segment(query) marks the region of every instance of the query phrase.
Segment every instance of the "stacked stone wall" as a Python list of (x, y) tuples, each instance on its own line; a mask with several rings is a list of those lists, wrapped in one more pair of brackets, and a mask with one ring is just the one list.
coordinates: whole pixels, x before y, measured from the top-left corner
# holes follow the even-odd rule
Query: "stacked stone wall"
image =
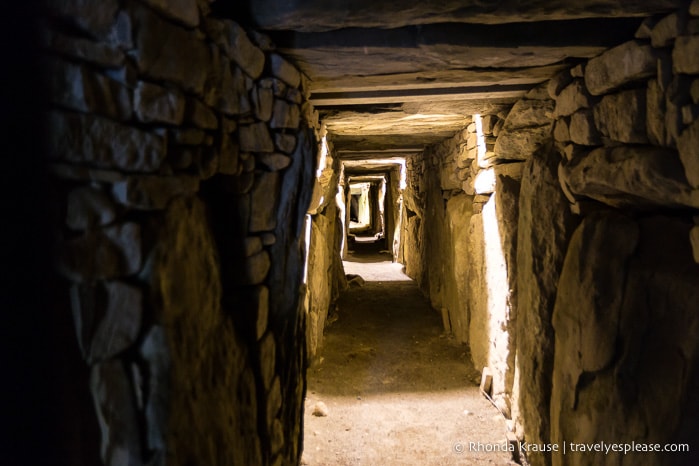
[(302, 401), (305, 389), (305, 320), (299, 300), (303, 262), (302, 226), (313, 184), (318, 132), (317, 116), (305, 99), (303, 76), (260, 35), (251, 35), (233, 21), (212, 18), (206, 1), (126, 1), (88, 2), (46, 2), (41, 23), (42, 64), (50, 85), (51, 108), (47, 111), (49, 167), (52, 177), (56, 269), (62, 278), (57, 306), (72, 310), (78, 349), (88, 370), (93, 406), (80, 421), (88, 430), (99, 423), (101, 458), (85, 458), (87, 464), (196, 464), (297, 464), (300, 458)]
[[(551, 441), (666, 443), (687, 441), (695, 451), (697, 400), (699, 348), (694, 330), (699, 324), (696, 308), (699, 279), (697, 219), (699, 203), (699, 1), (664, 17), (646, 19), (634, 38), (566, 72), (550, 83), (551, 96), (556, 99), (555, 140), (561, 159), (557, 172), (570, 209), (581, 221), (568, 246), (558, 286), (553, 317), (555, 344), (551, 399)], [(651, 465), (694, 464), (698, 456), (690, 454), (642, 453), (625, 454), (618, 464)], [(600, 453), (551, 458), (554, 465), (601, 463), (605, 458)]]

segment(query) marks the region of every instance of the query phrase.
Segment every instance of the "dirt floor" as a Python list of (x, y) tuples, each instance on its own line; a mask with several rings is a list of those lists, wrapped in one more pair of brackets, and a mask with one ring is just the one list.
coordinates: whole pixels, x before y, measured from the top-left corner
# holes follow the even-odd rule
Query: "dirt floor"
[(363, 286), (354, 286), (344, 293), (330, 319), (333, 323), (326, 329), (321, 361), (308, 371), (308, 391), (305, 408), (303, 465), (313, 466), (324, 465), (515, 465), (507, 451), (501, 451), (505, 443), (506, 427), (504, 418), (479, 392), (480, 375), (471, 365), (467, 346), (459, 344), (443, 332), (440, 315), (431, 308), (414, 283), (402, 274), (400, 264), (391, 264), (389, 255), (366, 255), (355, 253), (345, 265), (345, 273), (361, 275), (366, 282)]

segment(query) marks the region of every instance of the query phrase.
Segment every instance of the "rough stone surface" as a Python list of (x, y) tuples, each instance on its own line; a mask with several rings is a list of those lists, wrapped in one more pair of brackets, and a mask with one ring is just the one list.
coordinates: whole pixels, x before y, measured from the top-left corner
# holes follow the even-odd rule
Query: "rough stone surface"
[(635, 207), (640, 208), (656, 205), (663, 205), (669, 207), (680, 207), (684, 206), (699, 207), (699, 193), (693, 190), (687, 182), (680, 160), (675, 151), (648, 146), (621, 146), (610, 148), (599, 148), (575, 158), (568, 164), (564, 166), (564, 175), (573, 194), (586, 196), (615, 207)]
[(205, 129), (218, 129), (218, 120), (214, 112), (196, 98), (188, 98), (185, 107), (184, 121), (200, 128)]
[(144, 0), (144, 2), (165, 16), (179, 22), (188, 27), (194, 27), (198, 26), (200, 21), (198, 4), (197, 6), (197, 0)]
[(239, 142), (241, 151), (248, 152), (274, 152), (274, 145), (268, 127), (262, 122), (249, 125), (242, 125), (239, 129)]
[[(157, 324), (166, 329), (167, 350), (169, 354), (170, 380), (178, 380), (177, 384), (162, 385), (157, 393), (149, 395), (152, 402), (159, 402), (160, 398), (167, 400), (167, 412), (153, 415), (166, 415), (168, 419), (165, 442), (168, 454), (177, 459), (176, 465), (201, 462), (216, 464), (218, 457), (239, 464), (262, 464), (260, 444), (257, 435), (257, 401), (254, 377), (246, 363), (247, 351), (234, 330), (230, 315), (221, 308), (222, 286), (216, 244), (211, 232), (205, 206), (197, 197), (177, 199), (169, 205), (163, 216), (156, 247), (149, 259), (144, 278), (150, 285), (152, 303)], [(212, 441), (218, 445), (215, 451), (211, 450)], [(188, 442), (180, 441), (185, 436)]]
[(98, 5), (88, 0), (64, 0), (55, 2), (48, 2), (46, 5), (51, 12), (68, 20), (85, 31), (97, 37), (104, 38), (109, 34), (119, 7), (119, 0), (108, 0)]
[(112, 190), (115, 200), (127, 206), (139, 209), (150, 210), (164, 209), (173, 198), (194, 193), (199, 189), (199, 178), (191, 176), (185, 176), (169, 177), (149, 175), (131, 176), (124, 181), (115, 183)]
[(584, 84), (581, 80), (574, 80), (573, 82), (562, 90), (556, 98), (555, 112), (557, 117), (570, 115), (581, 109), (591, 107), (591, 98)]
[(699, 189), (699, 119), (683, 131), (678, 140), (678, 149), (681, 161), (684, 167), (684, 171), (687, 179), (693, 188)]
[(132, 385), (121, 361), (117, 360), (110, 360), (93, 366), (90, 378), (90, 388), (98, 418), (101, 433), (100, 452), (104, 464), (142, 464), (141, 458), (142, 452), (138, 432), (132, 427), (136, 425), (137, 415)]
[(171, 398), (171, 388), (172, 362), (168, 345), (167, 331), (163, 326), (155, 325), (148, 332), (144, 338), (139, 351), (147, 366), (147, 377), (145, 399), (145, 414), (147, 426), (147, 444), (149, 449), (157, 451), (164, 451), (166, 447), (166, 427), (169, 421), (169, 413)]
[(73, 64), (62, 60), (54, 59), (48, 59), (47, 73), (55, 78), (50, 81), (51, 86), (50, 93), (53, 102), (64, 107), (86, 113), (98, 113), (119, 120), (126, 120), (130, 118), (132, 113), (131, 98), (128, 89), (119, 83), (91, 70), (87, 66)]
[(259, 175), (253, 188), (251, 200), (252, 204), (252, 215), (250, 219), (249, 230), (251, 232), (273, 231), (276, 225), (276, 204), (280, 190), (280, 185), (281, 179), (278, 172), (267, 172)]
[(165, 156), (165, 138), (134, 128), (129, 127), (101, 117), (53, 111), (49, 115), (49, 149), (52, 157), (75, 163), (85, 163), (104, 168), (115, 168), (127, 171), (151, 172), (157, 170)]
[[(686, 363), (695, 368), (698, 349), (694, 332), (698, 321), (693, 304), (698, 299), (696, 284), (699, 274), (697, 264), (692, 261), (688, 238), (689, 224), (680, 220), (662, 217), (652, 217), (636, 222), (620, 215), (607, 213), (588, 217), (576, 232), (570, 244), (560, 282), (554, 317), (556, 336), (556, 352), (551, 403), (551, 441), (596, 442), (637, 442), (665, 444), (692, 436), (689, 410), (696, 410), (696, 403), (691, 402), (688, 408), (671, 400), (683, 399), (696, 383), (696, 375), (686, 376)], [(685, 462), (664, 452), (633, 452), (626, 456), (629, 464), (665, 466)], [(604, 453), (588, 453), (553, 456), (553, 465), (579, 465), (605, 461)]]
[(180, 93), (169, 90), (157, 85), (141, 81), (137, 86), (134, 93), (134, 107), (135, 113), (139, 120), (146, 123), (152, 123), (156, 122), (167, 123), (175, 125), (180, 125), (183, 121), (185, 109), (185, 103), (184, 96)]
[(107, 68), (119, 68), (124, 64), (125, 56), (123, 52), (117, 47), (111, 44), (100, 42), (96, 42), (88, 39), (72, 37), (49, 29), (47, 28), (42, 32), (41, 39), (41, 45), (62, 54)]
[[(137, 32), (135, 40), (136, 48), (134, 55), (139, 71), (151, 78), (171, 81), (180, 85), (185, 90), (199, 95), (203, 93), (205, 83), (210, 62), (210, 53), (208, 47), (197, 36), (194, 32), (174, 25), (160, 18), (150, 10), (144, 7), (136, 6), (133, 10), (134, 28)], [(163, 47), (163, 44), (177, 44), (177, 46), (171, 46)]]
[(694, 35), (690, 36), (681, 36), (676, 39), (672, 54), (673, 65), (673, 69), (676, 73), (699, 74), (699, 62), (696, 58), (699, 54), (699, 35)]
[(665, 124), (665, 98), (664, 94), (656, 80), (650, 80), (648, 84), (646, 103), (646, 128), (649, 141), (655, 145), (664, 146), (667, 138)]
[(258, 159), (262, 164), (272, 171), (278, 171), (288, 167), (291, 162), (291, 158), (283, 154), (277, 153), (268, 154), (267, 152), (263, 154), (259, 154)]
[(593, 112), (588, 109), (576, 112), (571, 115), (569, 130), (570, 140), (577, 144), (589, 146), (594, 145), (598, 145), (603, 142), (595, 124)]
[(261, 75), (264, 68), (265, 60), (265, 54), (251, 42), (245, 30), (233, 21), (229, 20), (218, 21), (214, 20), (208, 20), (207, 25), (214, 34), (214, 41), (222, 48), (229, 58), (236, 62), (251, 78), (256, 79)]
[(246, 259), (244, 284), (249, 285), (259, 285), (265, 280), (269, 271), (271, 265), (271, 261), (268, 252), (263, 250)]
[(101, 190), (94, 187), (85, 186), (74, 189), (68, 194), (66, 212), (66, 225), (73, 230), (85, 230), (95, 226), (100, 226), (108, 224), (116, 219), (116, 214), (115, 205), (111, 198)]
[[(520, 193), (517, 247), (517, 370), (519, 374), (519, 402), (522, 418), (515, 417), (515, 422), (523, 424), (524, 439), (534, 443), (549, 443), (549, 405), (554, 353), (554, 335), (551, 321), (558, 284), (568, 240), (572, 232), (574, 223), (559, 185), (557, 172), (558, 156), (553, 150), (547, 148), (535, 154), (525, 165)], [(541, 466), (547, 465), (544, 454), (529, 454), (528, 460), (534, 465)]]
[(300, 120), (300, 110), (298, 105), (289, 103), (282, 100), (277, 100), (274, 102), (273, 115), (270, 124), (270, 128), (277, 129), (287, 128), (294, 129), (298, 128)]
[(648, 143), (646, 128), (646, 89), (637, 89), (604, 96), (598, 104), (593, 109), (595, 123), (601, 134), (613, 140), (626, 143)]
[(71, 289), (71, 297), (72, 311), (80, 348), (87, 363), (91, 364), (108, 359), (129, 348), (135, 341), (139, 333), (142, 316), (142, 293), (139, 289), (121, 282), (112, 281), (98, 284), (73, 285)]
[(585, 72), (585, 84), (589, 92), (593, 95), (600, 95), (620, 87), (627, 83), (655, 75), (657, 67), (657, 55), (650, 45), (644, 45), (635, 41), (630, 41), (609, 50), (597, 57), (591, 59), (587, 64)]
[(273, 75), (292, 87), (296, 88), (300, 85), (301, 79), (301, 75), (298, 70), (281, 56), (277, 54), (270, 54), (270, 68)]
[(505, 121), (503, 129), (507, 130), (510, 129), (522, 128), (541, 125), (549, 122), (552, 116), (554, 108), (554, 101), (547, 98), (546, 100), (526, 99), (522, 99), (515, 103)]
[(682, 33), (686, 25), (687, 18), (685, 13), (675, 12), (658, 21), (652, 30), (650, 35), (651, 41), (651, 45), (655, 48), (661, 48), (672, 44), (676, 37)]
[(64, 241), (59, 250), (58, 268), (62, 273), (78, 282), (96, 279), (110, 279), (131, 275), (139, 271), (141, 266), (141, 234), (139, 225), (134, 223), (124, 223), (107, 227), (101, 230), (90, 230), (81, 236)]
[(498, 159), (515, 160), (527, 160), (530, 156), (547, 142), (551, 137), (552, 123), (548, 125), (524, 128), (508, 131), (504, 131), (498, 136), (494, 151)]

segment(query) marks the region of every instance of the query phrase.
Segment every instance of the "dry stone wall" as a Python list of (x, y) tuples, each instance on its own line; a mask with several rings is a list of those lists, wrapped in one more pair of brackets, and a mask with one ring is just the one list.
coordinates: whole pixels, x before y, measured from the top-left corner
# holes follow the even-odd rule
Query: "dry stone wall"
[(86, 430), (99, 423), (101, 458), (84, 458), (84, 464), (275, 464), (297, 464), (300, 458), (302, 401), (305, 390), (305, 317), (299, 297), (303, 264), (303, 222), (313, 185), (318, 133), (317, 115), (306, 101), (302, 75), (264, 40), (256, 41), (234, 21), (211, 18), (207, 1), (88, 1), (46, 2), (41, 22), (44, 71), (50, 78), (51, 107), (47, 112), (49, 164), (54, 192), (55, 263), (62, 280), (66, 307), (72, 310), (78, 348), (91, 373), (89, 383), (93, 405), (91, 419), (79, 419)]
[[(550, 440), (556, 442), (623, 442), (652, 443), (689, 442), (690, 454), (640, 453), (620, 456), (616, 464), (680, 465), (696, 463), (697, 403), (693, 395), (697, 390), (699, 350), (694, 330), (699, 324), (695, 313), (699, 275), (697, 235), (699, 136), (699, 2), (693, 1), (690, 6), (662, 18), (647, 19), (634, 38), (566, 72), (550, 83), (549, 91), (556, 100), (555, 140), (561, 160), (557, 171), (561, 188), (573, 213), (582, 221), (568, 245), (553, 312), (555, 342), (550, 409)], [(603, 454), (588, 453), (540, 459), (532, 464), (607, 464)], [(525, 425), (531, 420), (525, 412)]]

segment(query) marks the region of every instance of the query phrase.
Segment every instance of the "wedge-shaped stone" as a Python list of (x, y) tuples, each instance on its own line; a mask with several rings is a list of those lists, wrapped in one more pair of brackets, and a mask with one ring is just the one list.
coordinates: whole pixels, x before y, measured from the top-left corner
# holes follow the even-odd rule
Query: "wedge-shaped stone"
[(657, 71), (657, 52), (649, 45), (644, 45), (636, 41), (630, 41), (611, 49), (588, 61), (585, 71), (585, 84), (589, 92), (594, 95), (601, 95), (622, 86), (627, 83), (641, 79), (647, 78), (655, 75)]
[(621, 146), (612, 148), (598, 148), (587, 154), (583, 153), (576, 154), (572, 161), (564, 166), (562, 175), (566, 180), (572, 194), (586, 196), (615, 207), (645, 208), (660, 205), (667, 207), (699, 207), (699, 191), (693, 190), (687, 181), (682, 165), (676, 151), (650, 146)]

